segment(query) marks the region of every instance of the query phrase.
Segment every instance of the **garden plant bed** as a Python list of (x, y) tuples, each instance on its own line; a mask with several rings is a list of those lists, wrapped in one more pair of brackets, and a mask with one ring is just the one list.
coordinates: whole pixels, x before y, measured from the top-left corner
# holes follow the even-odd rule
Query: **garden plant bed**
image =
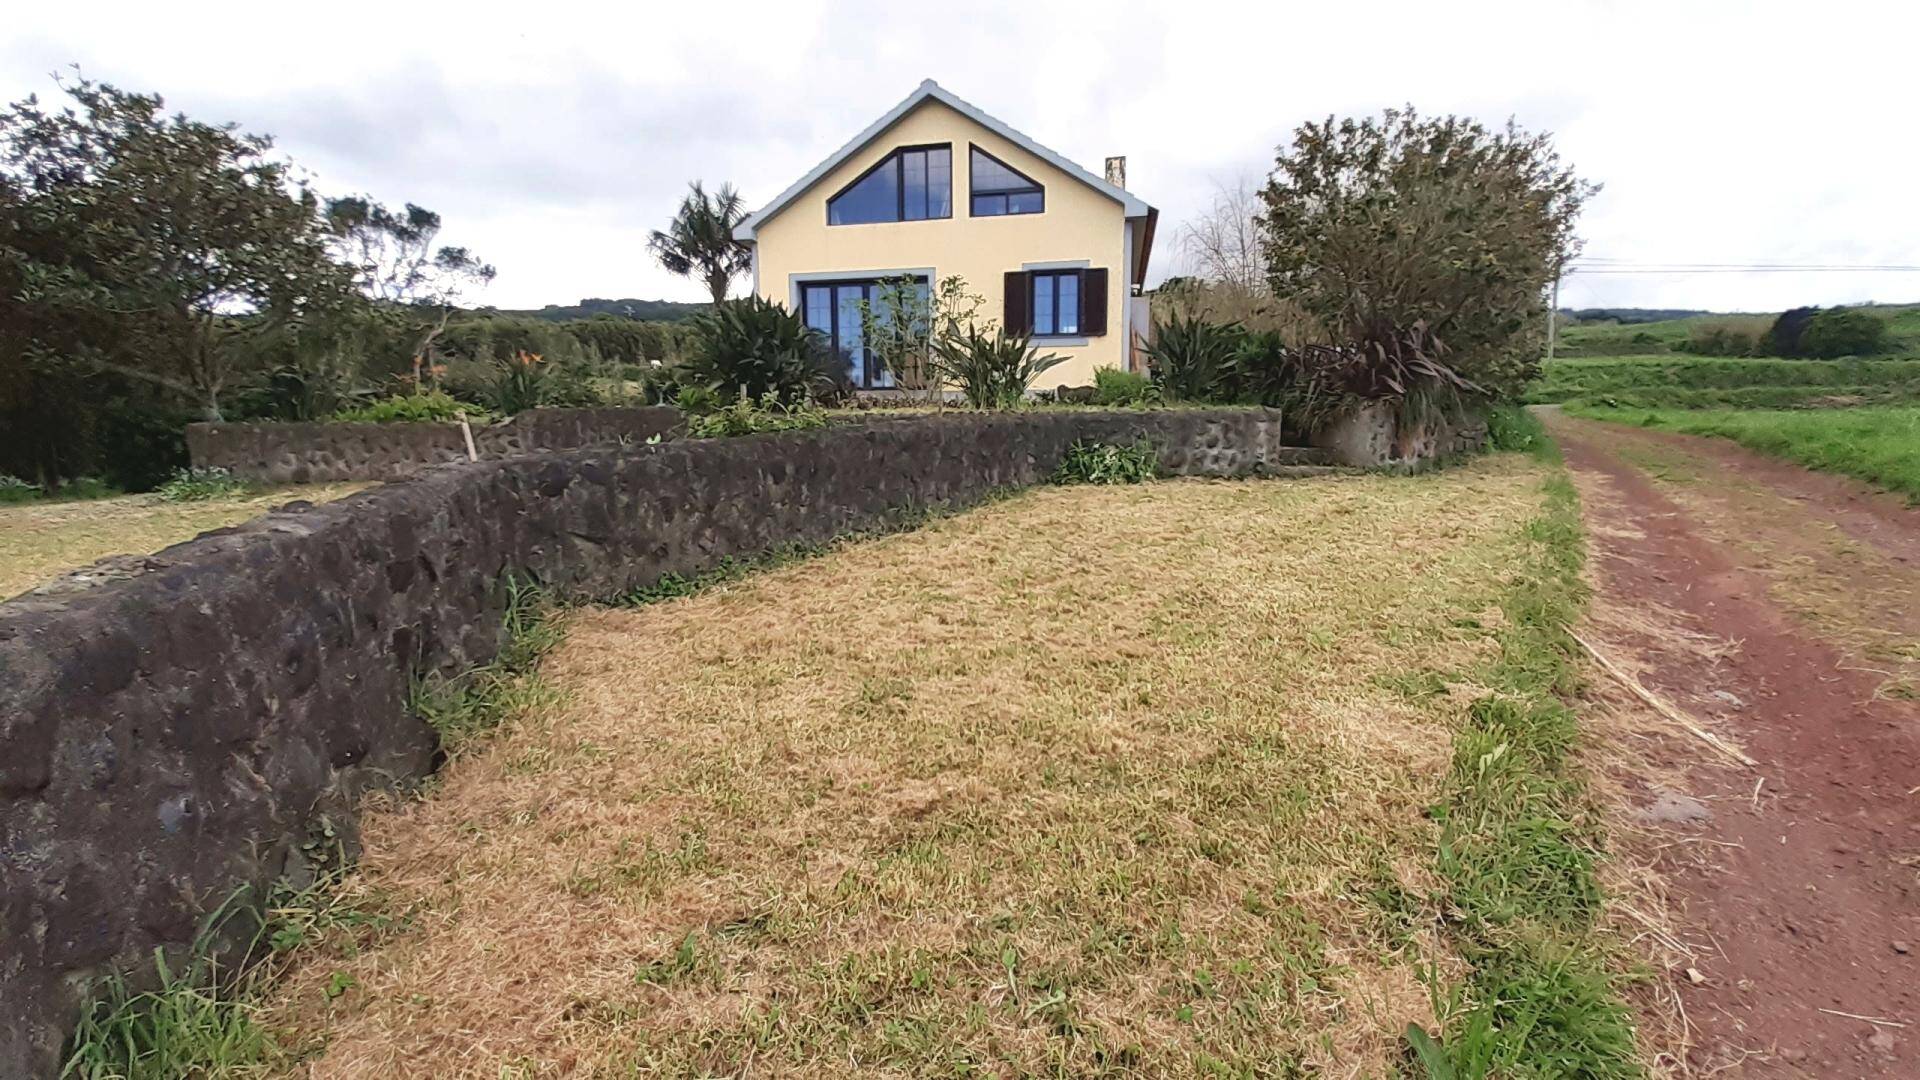
[(1430, 812), (1456, 798), (1455, 744), (1507, 655), (1515, 574), (1538, 554), (1546, 465), (1502, 454), (1428, 477), (1356, 476), (1290, 483), (1178, 481), (1127, 488), (1041, 488), (929, 526), (639, 609), (577, 609), (519, 716), (449, 765), (432, 796), (366, 818), (364, 860), (261, 1015), (285, 1047), (287, 1072), (330, 1076), (789, 1072), (846, 1075), (997, 1070), (1075, 1074), (1390, 1073), (1403, 1058), (1407, 1023), (1435, 1028), (1434, 1001), (1474, 977), (1441, 912), (1477, 903), (1436, 860), (1441, 828)]

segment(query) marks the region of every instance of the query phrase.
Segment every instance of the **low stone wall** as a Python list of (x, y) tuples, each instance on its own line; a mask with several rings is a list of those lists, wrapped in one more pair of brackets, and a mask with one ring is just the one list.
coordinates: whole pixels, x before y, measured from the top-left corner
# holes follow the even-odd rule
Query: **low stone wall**
[[(190, 460), (195, 467), (220, 467), (248, 480), (272, 484), (397, 479), (431, 465), (468, 461), (464, 437), (458, 423), (317, 423), (250, 422), (246, 423), (194, 423), (186, 431)], [(500, 423), (472, 427), (478, 457), (488, 460), (539, 452), (648, 441), (649, 437), (671, 435), (682, 428), (680, 412), (666, 406), (627, 408), (554, 408), (529, 410)]]
[(994, 490), (1045, 480), (1074, 440), (1155, 441), (1167, 474), (1241, 477), (1292, 464), (1302, 453), (1283, 447), (1278, 414), (1255, 409), (976, 415), (843, 425), (817, 432), (628, 445), (445, 466), (326, 505), (299, 505), (168, 549), (147, 560), (144, 575), (0, 604), (0, 1017), (0, 1077), (49, 1075), (92, 978), (111, 965), (150, 970), (151, 950), (188, 944), (202, 915), (238, 889), (306, 872), (302, 846), (322, 817), (350, 831), (358, 795), (429, 771), (437, 751), (433, 733), (405, 708), (410, 679), (422, 671), (454, 671), (492, 658), (500, 640), (502, 576), (531, 573), (568, 598), (604, 597), (792, 542), (820, 542), (906, 507), (971, 502)]
[(1484, 419), (1474, 417), (1458, 418), (1427, 417), (1410, 424), (1402, 423), (1392, 403), (1373, 403), (1321, 426), (1313, 435), (1313, 444), (1329, 451), (1341, 464), (1364, 468), (1418, 469), (1444, 458), (1477, 452), (1485, 447), (1488, 430)]

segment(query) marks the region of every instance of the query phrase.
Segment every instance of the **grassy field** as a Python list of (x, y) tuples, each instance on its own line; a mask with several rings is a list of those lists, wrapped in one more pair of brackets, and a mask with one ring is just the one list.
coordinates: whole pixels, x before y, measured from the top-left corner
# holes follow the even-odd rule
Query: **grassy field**
[(1920, 406), (1818, 410), (1717, 410), (1641, 409), (1576, 406), (1571, 409), (1579, 415), (1687, 433), (1727, 437), (1748, 447), (1814, 468), (1854, 476), (1920, 501)]
[(306, 486), (194, 502), (168, 502), (155, 495), (133, 495), (75, 501), (53, 501), (0, 505), (0, 599), (7, 598), (108, 556), (151, 553), (209, 530), (243, 522), (294, 499), (327, 502), (368, 486), (365, 482)]
[(1528, 389), (1527, 400), (1533, 403), (1583, 402), (1641, 408), (1773, 408), (1888, 403), (1920, 400), (1920, 359), (1810, 361), (1806, 360), (1713, 358), (1667, 355), (1560, 359), (1545, 363), (1542, 373)]
[(325, 905), (299, 915), (296, 958), (245, 1021), (271, 1033), (268, 1068), (299, 1076), (791, 1075), (1391, 1075), (1408, 1065), (1407, 1025), (1446, 1031), (1446, 1055), (1468, 1075), (1633, 1075), (1633, 1037), (1596, 932), (1595, 839), (1578, 771), (1564, 624), (1578, 611), (1580, 542), (1570, 486), (1550, 464), (1507, 453), (1431, 476), (1040, 489), (925, 527), (640, 608), (578, 610), (506, 724), (455, 756), (431, 797), (368, 818), (364, 860)]
[[(1572, 325), (1562, 328), (1558, 338), (1556, 352), (1559, 357), (1613, 357), (1631, 355), (1674, 353), (1696, 325), (1740, 316), (1715, 314), (1683, 319), (1674, 319), (1634, 324), (1603, 322)], [(1887, 321), (1891, 351), (1896, 354), (1920, 353), (1920, 305), (1886, 305), (1867, 309)], [(1769, 317), (1778, 313), (1764, 313)]]

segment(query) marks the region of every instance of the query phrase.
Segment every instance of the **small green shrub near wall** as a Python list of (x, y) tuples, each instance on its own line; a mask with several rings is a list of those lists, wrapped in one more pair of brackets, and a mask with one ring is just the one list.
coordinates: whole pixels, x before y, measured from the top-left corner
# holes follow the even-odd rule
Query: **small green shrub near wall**
[(1158, 402), (1161, 398), (1149, 375), (1123, 371), (1117, 368), (1101, 367), (1094, 371), (1094, 404), (1106, 406), (1133, 406)]
[(1158, 450), (1151, 442), (1143, 439), (1124, 446), (1080, 440), (1070, 446), (1053, 476), (1054, 483), (1063, 484), (1083, 483), (1109, 485), (1140, 483), (1155, 477), (1158, 466)]
[(245, 494), (250, 490), (249, 485), (225, 468), (217, 467), (180, 469), (156, 491), (160, 499), (171, 502), (188, 502), (207, 501)]
[(422, 393), (397, 395), (338, 412), (330, 419), (342, 422), (383, 423), (406, 422), (451, 422), (463, 415), (473, 424), (489, 422), (495, 417), (488, 410), (455, 398), (443, 391), (435, 390)]
[(687, 418), (687, 428), (690, 438), (714, 438), (740, 436), (765, 432), (816, 429), (827, 425), (826, 412), (807, 401), (786, 402), (770, 392), (758, 402), (742, 399), (731, 404), (704, 412), (690, 412)]

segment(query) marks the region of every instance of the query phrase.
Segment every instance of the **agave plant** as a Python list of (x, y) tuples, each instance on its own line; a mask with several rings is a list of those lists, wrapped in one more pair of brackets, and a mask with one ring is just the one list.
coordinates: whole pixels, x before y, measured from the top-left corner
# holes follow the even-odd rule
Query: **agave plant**
[(987, 333), (972, 323), (954, 333), (934, 341), (931, 364), (940, 380), (958, 387), (968, 404), (980, 409), (1009, 409), (1021, 406), (1038, 375), (1065, 361), (1063, 355), (1038, 353), (1027, 334), (1009, 335), (1002, 329)]
[(847, 375), (825, 338), (783, 305), (755, 296), (725, 302), (692, 317), (693, 345), (682, 371), (682, 385), (704, 386), (723, 399), (764, 399), (769, 393), (784, 401), (831, 401), (845, 395)]
[(1245, 335), (1244, 329), (1236, 322), (1215, 323), (1196, 316), (1185, 316), (1175, 313), (1167, 322), (1153, 321), (1150, 341), (1147, 346), (1148, 366), (1154, 382), (1168, 399), (1189, 401), (1230, 400), (1236, 396), (1231, 385), (1233, 359)]

